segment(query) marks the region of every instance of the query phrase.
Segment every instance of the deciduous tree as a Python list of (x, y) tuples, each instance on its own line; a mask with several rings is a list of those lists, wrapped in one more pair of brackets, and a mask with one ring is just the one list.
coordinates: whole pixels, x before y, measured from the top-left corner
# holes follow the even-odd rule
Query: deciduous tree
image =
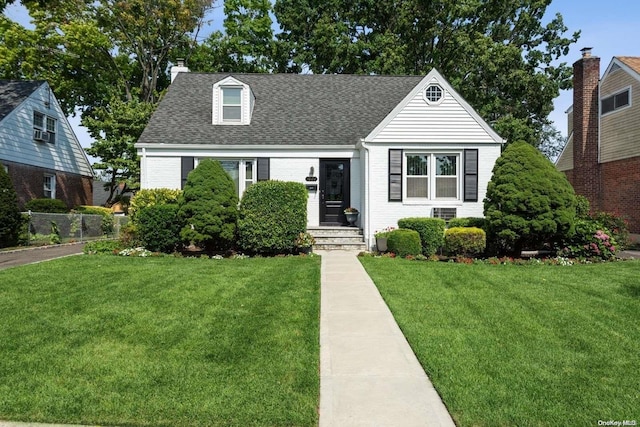
[(419, 0), (396, 1), (392, 0), (275, 0), (274, 11), (283, 31), (277, 36), (287, 45), (293, 64), (316, 73), (426, 74), (431, 68), (437, 68), (481, 115), (508, 141), (524, 140), (536, 146), (559, 89), (570, 88), (571, 67), (564, 63), (557, 65), (556, 61), (568, 53), (569, 46), (577, 40), (579, 32), (565, 37), (567, 30), (559, 14), (544, 24), (543, 18), (551, 0), (523, 0), (514, 2), (486, 0), (440, 0), (427, 2)]

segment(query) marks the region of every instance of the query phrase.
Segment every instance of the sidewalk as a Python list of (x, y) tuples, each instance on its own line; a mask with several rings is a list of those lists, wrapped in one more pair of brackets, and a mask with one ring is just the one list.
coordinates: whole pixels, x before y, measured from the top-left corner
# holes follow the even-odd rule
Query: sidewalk
[(318, 251), (322, 258), (321, 282), (320, 363), (321, 386), (320, 395), (320, 427), (359, 426), (456, 426), (408, 344), (375, 286), (357, 259), (355, 252), (341, 251)]

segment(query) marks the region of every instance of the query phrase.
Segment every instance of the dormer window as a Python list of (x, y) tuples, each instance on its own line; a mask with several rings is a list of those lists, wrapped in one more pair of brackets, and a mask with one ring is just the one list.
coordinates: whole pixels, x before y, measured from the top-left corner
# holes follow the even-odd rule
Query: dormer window
[(242, 88), (230, 87), (222, 87), (222, 116), (223, 122), (240, 122), (242, 119)]
[(213, 85), (213, 111), (212, 123), (215, 125), (249, 125), (251, 121), (251, 116), (255, 101), (254, 95), (247, 84), (240, 81), (233, 77), (229, 76)]

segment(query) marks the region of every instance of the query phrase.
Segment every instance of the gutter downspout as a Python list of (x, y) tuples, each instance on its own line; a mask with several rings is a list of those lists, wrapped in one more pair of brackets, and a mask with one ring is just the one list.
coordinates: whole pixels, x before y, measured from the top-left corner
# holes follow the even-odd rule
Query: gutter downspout
[[(141, 187), (146, 189), (147, 187), (148, 189), (148, 176), (147, 165), (146, 148), (144, 147), (140, 150), (142, 151), (141, 162), (141, 178), (143, 178), (141, 183)], [(142, 175), (144, 170), (144, 178)]]
[(370, 184), (369, 186), (370, 178), (369, 155), (369, 148), (363, 138), (359, 142), (360, 147), (364, 149), (364, 168), (365, 202), (365, 221), (364, 228), (365, 242), (368, 250), (371, 248), (369, 234), (371, 220), (370, 215)]

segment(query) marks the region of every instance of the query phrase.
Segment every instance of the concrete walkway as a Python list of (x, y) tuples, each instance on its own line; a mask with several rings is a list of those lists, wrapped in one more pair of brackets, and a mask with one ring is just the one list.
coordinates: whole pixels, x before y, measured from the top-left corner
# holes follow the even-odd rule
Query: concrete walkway
[(320, 363), (321, 380), (319, 422), (320, 427), (361, 426), (456, 426), (408, 344), (375, 286), (358, 260), (356, 252), (340, 251), (318, 251), (322, 258), (321, 282)]

